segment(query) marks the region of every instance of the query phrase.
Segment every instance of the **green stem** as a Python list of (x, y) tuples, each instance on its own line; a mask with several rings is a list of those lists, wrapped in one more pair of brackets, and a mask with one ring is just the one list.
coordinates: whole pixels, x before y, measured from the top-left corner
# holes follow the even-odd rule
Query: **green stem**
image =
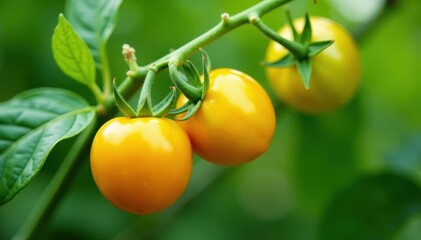
[(140, 117), (149, 117), (153, 116), (152, 105), (151, 94), (153, 81), (156, 75), (156, 71), (158, 71), (153, 67), (151, 67), (148, 72), (147, 74), (139, 97), (137, 111), (137, 116)]
[(93, 123), (79, 135), (68, 154), (45, 191), (38, 203), (34, 206), (33, 210), (18, 232), (14, 239), (18, 240), (25, 239), (33, 239), (38, 238), (47, 224), (46, 223), (50, 218), (68, 188), (86, 156), (85, 153), (89, 149), (97, 124)]
[(150, 69), (147, 75), (139, 97), (138, 106), (143, 105), (144, 102), (148, 100), (150, 104), (151, 98), (151, 94), (153, 81), (156, 75), (156, 70), (152, 69)]
[[(206, 32), (191, 41), (165, 56), (145, 66), (139, 68), (139, 70), (129, 77), (126, 78), (119, 86), (120, 93), (127, 98), (131, 97), (134, 93), (136, 88), (140, 86), (147, 73), (149, 65), (155, 65), (159, 72), (167, 68), (170, 61), (180, 64), (201, 48), (206, 46), (227, 33), (243, 25), (250, 23), (249, 18), (253, 16), (261, 17), (279, 7), (294, 0), (265, 0), (233, 16), (227, 16), (227, 14), (223, 14), (223, 17), (220, 23)], [(110, 111), (115, 111), (115, 106), (113, 97), (109, 96), (104, 103), (103, 109)]]
[(104, 103), (106, 99), (104, 95), (103, 97), (101, 90), (97, 84), (95, 83), (93, 83), (93, 84), (89, 86), (93, 93), (97, 103), (100, 104)]
[(175, 63), (170, 63), (169, 66), (170, 75), (173, 82), (176, 87), (191, 101), (195, 103), (196, 103), (201, 100), (202, 92), (200, 88), (191, 85), (180, 77), (177, 67)]
[(100, 49), (100, 54), (101, 68), (103, 83), (103, 95), (106, 97), (110, 95), (111, 93), (111, 76), (108, 58), (106, 51), (105, 44), (103, 44), (103, 45)]
[(180, 63), (189, 57), (200, 49), (209, 44), (223, 35), (238, 27), (248, 23), (251, 16), (260, 16), (260, 17), (278, 7), (293, 0), (277, 0), (273, 1), (265, 0), (267, 1), (262, 1), (254, 6), (239, 13), (231, 17), (223, 14), (222, 21), (217, 25), (211, 29), (190, 42), (169, 54), (173, 61), (178, 61), (180, 65)]
[(297, 59), (301, 59), (307, 56), (307, 49), (303, 46), (294, 41), (290, 41), (286, 39), (281, 36), (275, 31), (270, 28), (266, 25), (263, 22), (259, 17), (255, 16), (254, 15), (251, 19), (250, 17), (250, 22), (255, 26), (264, 34), (271, 39), (272, 39), (280, 44), (290, 51)]

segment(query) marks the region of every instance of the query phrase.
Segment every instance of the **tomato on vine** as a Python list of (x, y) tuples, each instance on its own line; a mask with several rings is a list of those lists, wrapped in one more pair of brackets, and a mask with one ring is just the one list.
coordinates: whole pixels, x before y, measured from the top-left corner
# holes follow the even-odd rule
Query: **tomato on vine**
[[(239, 71), (227, 68), (212, 70), (209, 75), (209, 86), (206, 97), (204, 98), (198, 111), (189, 120), (178, 122), (186, 131), (191, 141), (193, 149), (199, 156), (211, 162), (222, 165), (237, 165), (251, 161), (266, 151), (271, 141), (275, 127), (275, 116), (273, 107), (270, 99), (264, 89), (251, 77)], [(188, 101), (182, 94), (178, 100), (177, 106), (181, 106)]]
[(155, 118), (151, 117), (137, 118), (118, 117), (110, 120), (101, 127), (94, 138), (91, 150), (91, 168), (94, 179), (100, 191), (109, 201), (122, 210), (141, 215), (156, 212), (166, 208), (179, 198), (188, 184), (192, 168), (192, 149), (187, 135), (173, 120), (162, 118)]
[[(311, 42), (322, 42), (330, 39), (334, 39), (334, 43), (316, 55), (311, 57), (311, 65), (310, 86), (308, 90), (301, 79), (302, 75), (298, 70), (297, 65), (292, 65), (280, 67), (273, 67), (269, 66), (266, 70), (269, 81), (274, 90), (284, 102), (296, 109), (308, 113), (320, 113), (336, 109), (349, 102), (355, 93), (360, 81), (360, 64), (357, 47), (351, 35), (340, 25), (328, 19), (320, 17), (310, 17), (312, 31), (311, 38)], [(266, 58), (266, 62), (273, 62), (287, 55), (288, 50), (275, 41), (271, 41), (267, 49)], [(293, 30), (290, 25), (285, 25), (278, 31), (279, 35), (290, 41), (294, 38)], [(294, 21), (293, 25), (299, 30), (303, 29), (306, 20), (302, 18)]]

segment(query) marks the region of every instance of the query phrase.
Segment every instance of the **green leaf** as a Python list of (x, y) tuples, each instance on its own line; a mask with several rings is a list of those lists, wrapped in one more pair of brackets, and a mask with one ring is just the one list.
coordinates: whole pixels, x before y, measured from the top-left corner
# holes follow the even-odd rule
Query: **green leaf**
[(303, 80), (305, 88), (308, 89), (309, 89), (310, 85), (311, 71), (311, 60), (308, 58), (304, 58), (304, 59), (297, 61), (297, 65), (299, 73)]
[(308, 46), (310, 43), (312, 35), (312, 29), (308, 13), (306, 13), (305, 18), (305, 23), (301, 36), (300, 42), (303, 44)]
[(278, 60), (277, 60), (273, 62), (267, 63), (263, 63), (264, 66), (271, 67), (289, 67), (295, 64), (296, 64), (296, 59), (293, 54), (288, 53), (288, 54)]
[(41, 169), (47, 157), (56, 144), (64, 139), (70, 138), (78, 134), (88, 126), (95, 119), (95, 109), (91, 107), (79, 96), (71, 92), (62, 89), (43, 88), (26, 91), (20, 94), (8, 101), (0, 104), (0, 204), (3, 204), (10, 200), (29, 183), (29, 182)]
[(334, 43), (334, 41), (332, 40), (327, 40), (329, 41), (324, 41), (314, 42), (310, 44), (308, 51), (308, 56), (311, 57), (312, 57), (318, 54)]
[(96, 73), (95, 68), (95, 64), (91, 54), (87, 46), (83, 40), (74, 30), (72, 26), (65, 18), (62, 14), (59, 15), (59, 21), (52, 38), (52, 49), (55, 60), (60, 69), (66, 74), (73, 79), (89, 86), (92, 86), (95, 82), (95, 77)]
[(106, 44), (116, 25), (117, 19), (117, 14), (122, 1), (123, 0), (68, 0), (66, 7), (66, 15), (76, 30), (85, 41), (94, 57), (96, 63), (100, 67), (101, 48), (105, 48)]
[(421, 190), (418, 185), (408, 178), (399, 175), (388, 173), (383, 173), (364, 178), (336, 196), (334, 200), (328, 206), (327, 211), (322, 222), (320, 232), (320, 239), (391, 239), (407, 220), (421, 212)]

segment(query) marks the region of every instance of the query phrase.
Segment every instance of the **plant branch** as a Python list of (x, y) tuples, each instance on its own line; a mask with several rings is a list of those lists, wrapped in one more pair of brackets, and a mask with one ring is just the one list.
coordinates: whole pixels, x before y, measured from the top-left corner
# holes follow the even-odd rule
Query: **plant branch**
[[(221, 22), (206, 32), (191, 41), (165, 56), (145, 66), (139, 67), (138, 71), (134, 72), (121, 83), (118, 89), (123, 96), (127, 98), (131, 97), (140, 86), (146, 75), (150, 65), (155, 65), (159, 72), (167, 68), (170, 61), (175, 63), (178, 65), (187, 59), (193, 54), (199, 51), (199, 49), (204, 47), (231, 31), (245, 24), (250, 24), (249, 19), (252, 16), (261, 17), (279, 7), (294, 0), (265, 0), (235, 15), (231, 16), (225, 13), (221, 15)], [(113, 114), (115, 110), (114, 98), (110, 95), (106, 100), (102, 107), (100, 107), (104, 112), (102, 113)]]

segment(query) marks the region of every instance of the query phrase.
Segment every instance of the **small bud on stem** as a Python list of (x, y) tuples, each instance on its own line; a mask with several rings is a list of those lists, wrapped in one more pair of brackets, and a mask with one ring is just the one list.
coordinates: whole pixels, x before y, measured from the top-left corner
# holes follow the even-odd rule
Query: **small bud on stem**
[(229, 14), (225, 12), (226, 13), (221, 14), (221, 18), (224, 24), (227, 24), (229, 21), (230, 15)]
[[(139, 67), (136, 61), (137, 61), (137, 59), (135, 53), (135, 49), (129, 45), (128, 44), (124, 44), (122, 47), (122, 53), (126, 62), (129, 66), (131, 74), (130, 75), (133, 75), (133, 73), (137, 72)], [(127, 75), (129, 76), (129, 74)]]

